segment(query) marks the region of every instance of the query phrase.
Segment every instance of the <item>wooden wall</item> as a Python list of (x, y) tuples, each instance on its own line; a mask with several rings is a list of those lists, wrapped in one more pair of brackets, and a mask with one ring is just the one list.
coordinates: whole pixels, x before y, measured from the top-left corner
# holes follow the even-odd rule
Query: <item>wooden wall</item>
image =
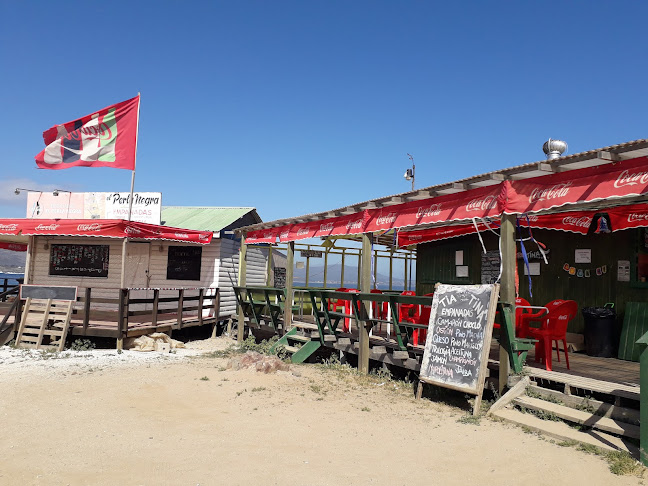
[[(541, 263), (541, 275), (531, 277), (533, 297), (529, 296), (528, 279), (524, 272), (524, 261), (517, 259), (520, 284), (520, 296), (530, 301), (532, 305), (543, 305), (554, 299), (566, 299), (575, 300), (580, 308), (588, 306), (602, 306), (608, 302), (616, 303), (618, 326), (622, 321), (626, 302), (640, 302), (648, 300), (648, 285), (634, 282), (617, 282), (617, 261), (628, 260), (634, 265), (640, 230), (628, 230), (610, 234), (584, 236), (565, 232), (545, 230), (533, 230), (534, 237), (549, 248), (548, 265)], [(433, 291), (434, 284), (438, 281), (445, 283), (481, 283), (481, 257), (482, 249), (476, 234), (418, 246), (417, 279), (417, 293), (427, 293)], [(469, 265), (469, 278), (455, 278), (455, 250), (464, 250), (464, 264)], [(575, 264), (574, 249), (591, 249), (592, 264)], [(590, 278), (569, 275), (563, 268), (565, 262), (578, 269), (590, 269)], [(487, 250), (498, 250), (498, 243), (496, 235), (482, 233)], [(570, 325), (569, 332), (583, 332), (584, 325), (581, 313)], [(537, 245), (528, 240), (525, 245), (527, 251), (537, 250)], [(595, 268), (607, 266), (607, 273), (597, 277)]]

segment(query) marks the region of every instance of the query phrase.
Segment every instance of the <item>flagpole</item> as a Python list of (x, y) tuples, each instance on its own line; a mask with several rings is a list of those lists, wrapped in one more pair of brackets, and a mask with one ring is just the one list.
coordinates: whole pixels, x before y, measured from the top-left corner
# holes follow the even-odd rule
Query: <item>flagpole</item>
[(138, 141), (139, 123), (140, 112), (141, 94), (142, 93), (138, 92), (138, 108), (137, 113), (136, 136), (134, 162), (131, 180), (131, 185), (129, 201), (128, 221), (131, 221), (133, 200), (136, 163)]
[[(138, 91), (138, 108), (137, 113), (136, 136), (135, 150), (133, 167), (131, 179), (131, 185), (129, 201), (128, 220), (131, 221), (133, 200), (135, 176), (138, 138), (140, 106), (141, 93)], [(120, 288), (125, 288), (126, 270), (127, 246), (128, 238), (125, 236), (122, 246), (122, 257), (121, 280)], [(117, 345), (118, 349), (121, 349), (123, 345), (122, 336), (118, 337)]]

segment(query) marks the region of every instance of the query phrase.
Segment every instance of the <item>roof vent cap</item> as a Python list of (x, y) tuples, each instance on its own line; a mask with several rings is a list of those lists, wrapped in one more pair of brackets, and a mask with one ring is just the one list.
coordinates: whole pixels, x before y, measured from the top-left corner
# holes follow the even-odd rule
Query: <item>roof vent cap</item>
[(561, 157), (564, 152), (569, 148), (566, 142), (559, 140), (550, 139), (543, 144), (543, 151), (546, 155), (548, 160), (556, 159)]

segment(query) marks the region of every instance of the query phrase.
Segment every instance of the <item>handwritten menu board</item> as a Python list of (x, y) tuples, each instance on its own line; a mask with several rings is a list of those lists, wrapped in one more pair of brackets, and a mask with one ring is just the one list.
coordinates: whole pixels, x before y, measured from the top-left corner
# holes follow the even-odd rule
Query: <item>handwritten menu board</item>
[(499, 285), (450, 285), (442, 284), (437, 286), (434, 294), (426, 343), (420, 373), (420, 381), (430, 383), (481, 396), (485, 378), (495, 312), (499, 291)]
[(169, 246), (168, 251), (167, 276), (167, 280), (200, 280), (202, 255), (202, 247), (192, 246)]
[(88, 245), (66, 244), (52, 244), (50, 254), (50, 262), (49, 275), (89, 277), (108, 277), (109, 255), (109, 245)]

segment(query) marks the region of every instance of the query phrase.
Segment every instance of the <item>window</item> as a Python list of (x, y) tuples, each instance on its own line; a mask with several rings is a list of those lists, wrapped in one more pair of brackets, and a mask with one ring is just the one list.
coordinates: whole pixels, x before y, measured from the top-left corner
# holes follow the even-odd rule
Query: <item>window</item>
[(109, 257), (109, 245), (104, 245), (52, 244), (50, 251), (50, 256), (49, 275), (84, 277), (108, 277)]
[(202, 247), (190, 246), (168, 246), (167, 280), (191, 280), (200, 281), (201, 271)]

